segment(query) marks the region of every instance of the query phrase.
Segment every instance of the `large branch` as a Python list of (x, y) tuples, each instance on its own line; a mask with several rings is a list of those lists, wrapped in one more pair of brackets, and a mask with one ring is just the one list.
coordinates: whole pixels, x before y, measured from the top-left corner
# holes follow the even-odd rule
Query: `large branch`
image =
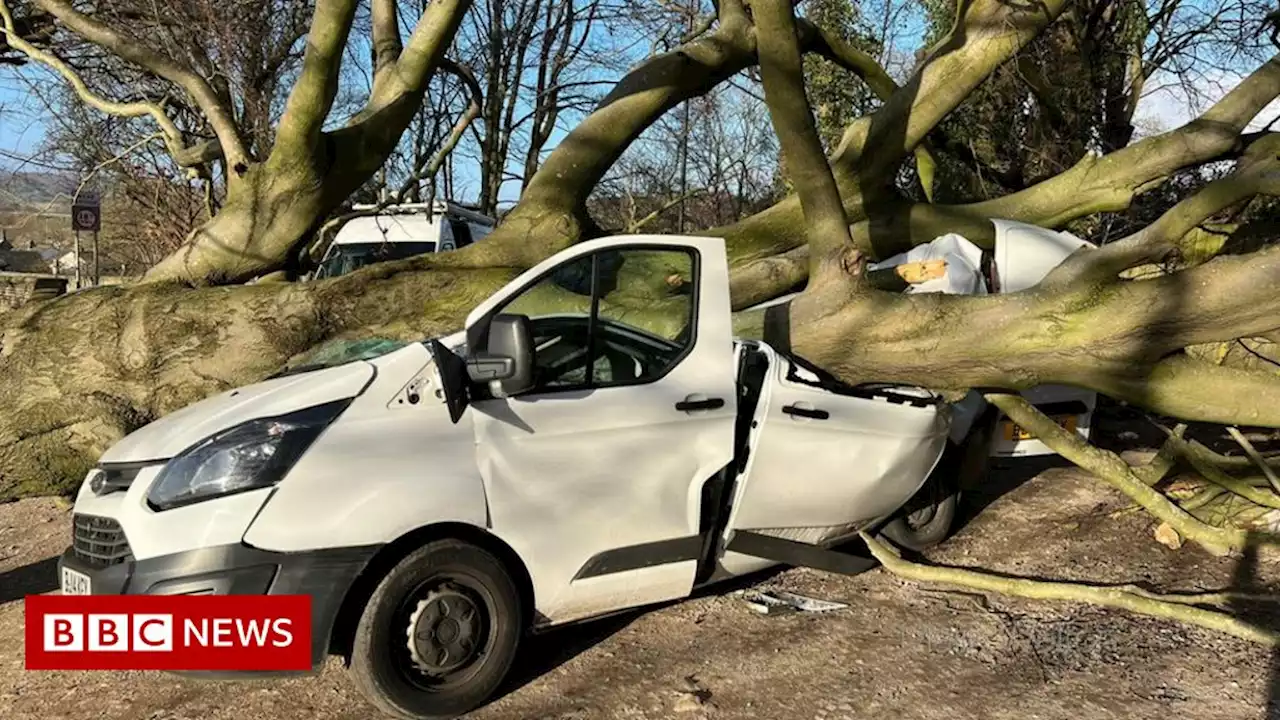
[(316, 0), (301, 72), (288, 98), (284, 112), (279, 122), (276, 141), (271, 156), (273, 161), (286, 164), (296, 162), (299, 157), (309, 157), (313, 151), (337, 94), (342, 59), (359, 0)]
[(372, 0), (371, 16), (374, 69), (373, 93), (377, 94), (380, 85), (386, 82), (386, 78), (393, 69), (403, 50), (403, 45), (400, 30), (397, 0)]
[(716, 30), (670, 52), (648, 59), (628, 72), (588, 116), (561, 140), (527, 185), (518, 204), (486, 242), (472, 246), (479, 262), (486, 248), (508, 245), (520, 255), (522, 264), (529, 266), (580, 239), (590, 223), (585, 208), (587, 198), (610, 168), (640, 134), (679, 103), (705, 93), (755, 62), (755, 46), (749, 22), (737, 2), (722, 2), (720, 23)]
[[(1021, 191), (989, 201), (960, 205), (936, 205), (886, 197), (878, 201), (870, 218), (857, 223), (851, 228), (854, 240), (860, 247), (873, 246), (876, 257), (888, 257), (947, 233), (957, 233), (990, 250), (995, 237), (991, 218), (1009, 219), (1054, 228), (1094, 213), (1123, 210), (1138, 195), (1179, 170), (1238, 154), (1248, 154), (1266, 135), (1241, 136), (1248, 124), (1280, 94), (1280, 55), (1258, 68), (1203, 115), (1174, 130), (1144, 139), (1104, 156), (1088, 155), (1067, 171)], [(793, 236), (794, 210), (786, 201), (736, 225), (708, 232), (726, 237), (738, 252), (737, 287), (745, 293), (735, 297), (735, 308), (749, 307), (749, 301), (775, 297), (794, 286), (796, 277), (777, 278), (773, 273), (752, 270), (752, 262), (765, 262), (775, 249), (770, 246), (775, 238)], [(1237, 183), (1236, 192), (1246, 190)]]
[(209, 122), (218, 138), (223, 154), (232, 165), (247, 161), (248, 154), (233, 116), (233, 110), (219, 98), (218, 94), (204, 78), (172, 59), (151, 51), (140, 42), (122, 35), (117, 31), (94, 19), (75, 10), (67, 0), (34, 0), (39, 6), (57, 18), (65, 27), (86, 40), (178, 86), (189, 94)]
[[(805, 20), (798, 20), (802, 41), (810, 51), (815, 53), (858, 76), (881, 101), (888, 101), (900, 87), (872, 56), (848, 42), (835, 33)], [(914, 149), (918, 177), (927, 199), (932, 203), (933, 193), (933, 180), (937, 164), (928, 142), (924, 141)]]
[(956, 206), (931, 206), (900, 202), (881, 205), (873, 218), (854, 227), (855, 240), (874, 240), (877, 257), (886, 257), (951, 231), (960, 223), (969, 233), (966, 237), (988, 248), (995, 237), (987, 218), (1005, 218), (1056, 228), (1068, 222), (1095, 213), (1127, 209), (1134, 197), (1182, 168), (1195, 167), (1243, 150), (1241, 133), (1264, 108), (1280, 95), (1280, 56), (1276, 56), (1253, 72), (1201, 116), (1174, 130), (1144, 139), (1105, 156), (1087, 155), (1071, 169), (1021, 191), (992, 200)]
[(1091, 389), (1159, 412), (1189, 420), (1280, 427), (1280, 382), (1273, 374), (1216, 367), (1171, 355), (1188, 346), (1265, 334), (1280, 326), (1280, 245), (1249, 254), (1220, 257), (1192, 269), (1149, 280), (1073, 285), (1011, 294), (971, 297), (934, 294), (899, 295), (866, 292), (834, 313), (805, 314), (792, 306), (792, 344), (796, 352), (849, 383), (896, 382), (953, 390), (981, 387), (1021, 390), (1044, 384), (1062, 384)]
[[(1050, 0), (1033, 3), (1014, 3), (1001, 0), (977, 0), (961, 4), (963, 11), (951, 33), (935, 47), (904, 87), (893, 95), (872, 117), (864, 142), (843, 142), (834, 154), (833, 164), (846, 170), (856, 170), (862, 193), (879, 192), (893, 176), (903, 159), (953, 110), (962, 102), (996, 69), (1032, 40), (1062, 12), (1069, 0)], [(845, 141), (855, 140), (860, 133), (846, 133)]]
[(1142, 264), (1159, 262), (1180, 249), (1178, 242), (1211, 217), (1260, 194), (1280, 196), (1280, 134), (1269, 134), (1251, 147), (1234, 173), (1214, 181), (1168, 210), (1155, 222), (1130, 236), (1105, 246), (1096, 251), (1076, 254), (1045, 279), (1053, 283), (1069, 283), (1089, 277), (1106, 280), (1123, 271)]
[(879, 99), (887, 100), (899, 89), (898, 85), (873, 57), (845, 40), (838, 34), (804, 19), (798, 19), (797, 24), (807, 44), (812, 51), (858, 76)]
[[(853, 221), (865, 217), (864, 200), (867, 194), (884, 196), (904, 156), (914, 150), (931, 130), (1000, 65), (1028, 43), (1060, 14), (1067, 0), (1028, 4), (1007, 3), (1002, 0), (974, 0), (957, 21), (954, 29), (916, 70), (911, 79), (869, 118), (860, 119), (847, 128), (831, 159), (848, 217)], [(757, 215), (707, 233), (727, 238), (734, 265), (792, 250), (805, 242), (803, 217), (797, 197), (792, 196)], [(867, 248), (855, 234), (854, 242)]]
[[(433, 0), (420, 17), (407, 43), (399, 53), (394, 63), (386, 67), (380, 82), (375, 82), (374, 90), (365, 109), (353, 120), (353, 124), (366, 123), (376, 132), (382, 129), (371, 127), (379, 123), (399, 125), (404, 114), (402, 107), (409, 106), (416, 110), (432, 76), (442, 60), (471, 4), (471, 0)], [(387, 109), (401, 109), (401, 112), (386, 113)]]
[(815, 269), (840, 266), (838, 262), (827, 262), (852, 245), (839, 191), (822, 148), (805, 88), (801, 53), (797, 41), (797, 29), (790, 0), (753, 0), (751, 5), (757, 32), (757, 53), (767, 106), (782, 150), (787, 171), (798, 192), (806, 223), (811, 255), (816, 261)]

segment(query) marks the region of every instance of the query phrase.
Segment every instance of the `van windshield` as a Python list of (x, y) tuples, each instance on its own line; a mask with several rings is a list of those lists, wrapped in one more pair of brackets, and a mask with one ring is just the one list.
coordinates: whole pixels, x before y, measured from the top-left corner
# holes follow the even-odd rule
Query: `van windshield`
[(369, 243), (348, 243), (332, 246), (317, 271), (316, 278), (334, 277), (347, 274), (367, 265), (375, 263), (402, 259), (435, 251), (437, 245), (433, 242), (371, 242)]

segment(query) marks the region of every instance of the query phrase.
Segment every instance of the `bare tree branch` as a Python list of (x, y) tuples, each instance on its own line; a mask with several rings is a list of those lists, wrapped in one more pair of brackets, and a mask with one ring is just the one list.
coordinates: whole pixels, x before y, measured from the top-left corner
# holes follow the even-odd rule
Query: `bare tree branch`
[(354, 122), (362, 122), (372, 115), (403, 99), (420, 97), (425, 92), (427, 84), (449, 46), (465, 13), (471, 4), (470, 0), (435, 0), (425, 10), (395, 64), (388, 74), (386, 82), (371, 95), (368, 105)]
[(284, 113), (279, 122), (276, 143), (271, 156), (282, 161), (300, 152), (309, 155), (317, 140), (335, 99), (343, 54), (359, 0), (317, 0), (308, 36), (308, 43), (300, 75), (288, 99)]
[(181, 133), (171, 119), (157, 103), (139, 101), (124, 103), (108, 100), (92, 92), (78, 74), (59, 58), (29, 43), (17, 32), (11, 10), (5, 0), (0, 0), (0, 18), (3, 22), (3, 30), (10, 46), (57, 72), (69, 83), (74, 91), (85, 103), (105, 113), (120, 117), (150, 117), (160, 126), (166, 146), (176, 162), (184, 166), (196, 164), (196, 160), (183, 145)]
[(397, 0), (372, 0), (371, 14), (372, 18), (372, 39), (374, 58), (374, 94), (379, 85), (385, 82), (385, 77), (392, 69), (399, 58), (403, 48), (400, 32), (398, 5)]
[(233, 163), (245, 162), (249, 157), (230, 108), (225, 104), (207, 81), (192, 70), (147, 49), (143, 45), (123, 36), (114, 30), (75, 10), (68, 0), (34, 0), (38, 5), (55, 17), (64, 25), (81, 37), (135, 64), (180, 87), (190, 95), (207, 119), (217, 135), (225, 156)]
[(753, 0), (751, 6), (757, 32), (757, 52), (767, 105), (783, 152), (788, 172), (797, 189), (808, 229), (809, 246), (815, 274), (828, 267), (843, 275), (840, 259), (845, 251), (852, 251), (852, 244), (839, 191), (822, 148), (805, 88), (801, 53), (797, 41), (796, 24), (790, 0)]

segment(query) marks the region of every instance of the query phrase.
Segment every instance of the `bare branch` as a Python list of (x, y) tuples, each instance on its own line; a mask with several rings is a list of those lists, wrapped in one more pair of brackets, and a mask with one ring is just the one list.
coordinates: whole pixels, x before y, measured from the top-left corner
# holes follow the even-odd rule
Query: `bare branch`
[(300, 75), (289, 97), (283, 114), (280, 120), (276, 143), (272, 151), (272, 158), (286, 161), (300, 152), (309, 154), (319, 136), (335, 99), (343, 54), (359, 0), (317, 0), (315, 7)]
[(634, 219), (627, 223), (625, 230), (625, 234), (634, 234), (669, 210), (690, 199), (704, 193), (706, 191), (700, 188), (690, 189), (690, 191), (670, 200), (659, 207), (642, 218)]
[(1253, 145), (1235, 173), (1214, 181), (1168, 210), (1155, 222), (1132, 235), (1093, 252), (1079, 254), (1061, 265), (1044, 281), (1048, 284), (1061, 284), (1073, 282), (1087, 275), (1101, 280), (1112, 277), (1122, 271), (1144, 263), (1160, 262), (1168, 254), (1179, 250), (1178, 242), (1207, 219), (1223, 210), (1260, 194), (1280, 195), (1280, 134), (1269, 134)]
[[(675, 50), (649, 59), (631, 70), (583, 121), (579, 123), (556, 147), (526, 187), (520, 204), (504, 224), (511, 229), (525, 221), (519, 219), (521, 213), (528, 211), (540, 214), (550, 208), (570, 215), (583, 207), (588, 196), (607, 171), (636, 138), (666, 112), (688, 98), (699, 96), (755, 62), (755, 48), (744, 15), (741, 21), (731, 21), (735, 16), (722, 14), (722, 22), (715, 31)], [(544, 257), (545, 248), (528, 244), (531, 259)], [(564, 236), (547, 241), (563, 244), (577, 237)]]
[(1215, 528), (1200, 521), (1181, 509), (1164, 495), (1144, 483), (1134, 472), (1132, 467), (1117, 455), (1089, 444), (1078, 435), (1063, 428), (1038, 410), (1020, 395), (993, 393), (984, 396), (1018, 425), (1032, 431), (1056, 452), (1103, 480), (1133, 500), (1155, 517), (1167, 523), (1185, 537), (1220, 555), (1232, 549), (1244, 547), (1248, 536), (1244, 531)]
[(1235, 427), (1227, 427), (1228, 431), (1249, 457), (1263, 473), (1266, 478), (1276, 492), (1280, 494), (1280, 479), (1273, 468), (1267, 463), (1265, 458), (1261, 455), (1247, 438)]
[[(1000, 65), (1035, 37), (1062, 12), (1068, 0), (1055, 0), (1026, 4), (1009, 3), (998, 0), (976, 0), (963, 3), (953, 31), (937, 45), (904, 87), (893, 95), (873, 116), (870, 128), (864, 131), (852, 127), (834, 153), (833, 162), (849, 171), (856, 167), (862, 193), (880, 189), (892, 175), (905, 155), (913, 150), (939, 122), (955, 108)], [(864, 158), (863, 147), (870, 149)]]
[(393, 68), (403, 49), (403, 44), (401, 40), (397, 0), (372, 0), (372, 38), (374, 57), (374, 80), (375, 94), (378, 85), (385, 81), (384, 77)]
[(366, 108), (353, 122), (360, 122), (403, 98), (418, 98), (425, 92), (428, 82), (448, 48), (465, 13), (471, 4), (470, 0), (437, 0), (427, 6), (395, 64), (390, 70), (383, 85), (375, 89)]
[[(806, 20), (798, 20), (802, 39), (808, 51), (814, 52), (858, 76), (881, 101), (888, 101), (900, 88), (874, 58), (846, 41), (842, 37)], [(923, 191), (931, 202), (933, 194), (932, 177), (937, 164), (927, 140), (923, 140), (914, 150)]]
[(172, 157), (181, 167), (198, 167), (223, 158), (222, 145), (215, 139), (192, 145), (175, 152), (171, 152)]
[(893, 574), (918, 582), (941, 583), (963, 588), (1037, 600), (1050, 600), (1092, 604), (1199, 626), (1269, 647), (1280, 645), (1280, 634), (1238, 619), (1228, 612), (1192, 607), (1208, 600), (1240, 600), (1235, 593), (1164, 596), (1134, 588), (1097, 586), (1083, 583), (1049, 581), (999, 575), (984, 571), (911, 562), (896, 555), (880, 542), (864, 532), (862, 536), (873, 556)]
[(790, 0), (753, 0), (751, 6), (757, 32), (757, 52), (767, 105), (783, 152), (788, 172), (797, 189), (808, 229), (811, 262), (816, 261), (815, 272), (824, 267), (840, 270), (840, 263), (834, 261), (836, 254), (853, 248), (839, 191), (822, 148), (805, 88), (801, 53), (797, 41), (796, 25)]
[(797, 24), (802, 34), (801, 36), (807, 50), (814, 52), (859, 77), (879, 99), (885, 100), (892, 96), (899, 88), (897, 84), (873, 57), (844, 40), (841, 36), (813, 23), (805, 19), (797, 19)]
[(173, 122), (158, 104), (149, 102), (134, 102), (124, 103), (108, 100), (92, 92), (78, 74), (59, 58), (29, 43), (17, 33), (13, 17), (6, 0), (0, 0), (0, 18), (3, 22), (3, 30), (10, 46), (31, 58), (49, 67), (61, 75), (84, 102), (102, 112), (119, 117), (150, 117), (160, 126), (165, 143), (170, 153), (180, 165), (192, 164), (186, 150), (183, 146), (181, 133)]
[(396, 191), (367, 209), (341, 214), (326, 221), (315, 235), (316, 239), (308, 252), (313, 258), (326, 249), (330, 235), (336, 228), (350, 219), (374, 215), (387, 207), (403, 202), (415, 185), (424, 179), (435, 176), (451, 153), (455, 150), (465, 133), (481, 112), (481, 89), (473, 73), (467, 68), (445, 57), (441, 62), (441, 69), (460, 78), (468, 89), (469, 99), (468, 106), (459, 117), (441, 146), (429, 157), (423, 157)]
[(204, 78), (173, 60), (152, 52), (140, 43), (132, 41), (105, 25), (75, 10), (68, 0), (34, 0), (38, 5), (58, 19), (61, 23), (81, 37), (175, 84), (188, 93), (208, 120), (222, 145), (225, 156), (233, 163), (244, 162), (248, 156), (230, 107), (223, 103), (216, 92)]

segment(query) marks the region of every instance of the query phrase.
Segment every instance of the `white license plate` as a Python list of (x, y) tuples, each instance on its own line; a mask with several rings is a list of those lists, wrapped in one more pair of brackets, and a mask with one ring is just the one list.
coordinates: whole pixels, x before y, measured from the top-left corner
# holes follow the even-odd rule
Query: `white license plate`
[(61, 591), (63, 595), (91, 595), (91, 582), (90, 577), (82, 573), (64, 567), (61, 570)]

